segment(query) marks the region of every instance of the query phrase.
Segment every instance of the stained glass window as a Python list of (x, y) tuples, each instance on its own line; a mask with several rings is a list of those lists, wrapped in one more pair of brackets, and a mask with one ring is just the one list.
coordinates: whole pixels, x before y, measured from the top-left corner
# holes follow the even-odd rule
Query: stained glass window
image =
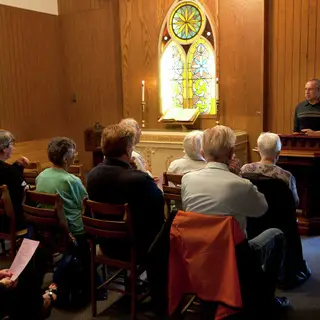
[(161, 59), (160, 68), (161, 100), (162, 114), (168, 109), (176, 107), (181, 108), (199, 108), (200, 112), (206, 114), (216, 114), (216, 101), (215, 97), (216, 81), (216, 71), (214, 45), (212, 27), (200, 4), (194, 0), (180, 1), (179, 3), (170, 10), (163, 26), (160, 45)]
[(176, 107), (183, 108), (186, 97), (186, 73), (185, 60), (186, 62), (185, 53), (181, 46), (173, 41), (171, 41), (167, 46), (162, 56), (161, 61), (161, 86), (162, 110), (163, 112), (170, 108)]
[(188, 52), (188, 97), (192, 97), (191, 102), (190, 108), (194, 108), (198, 107), (201, 113), (207, 113), (211, 114), (215, 113), (215, 100), (214, 96), (215, 92), (215, 64), (213, 51), (210, 44), (206, 39), (202, 38), (193, 43)]
[(177, 6), (177, 7), (172, 13), (170, 17), (169, 26), (170, 33), (175, 37), (176, 37), (181, 41), (186, 44), (191, 43), (197, 35), (202, 33), (205, 26), (205, 16), (197, 6), (193, 3), (184, 2)]

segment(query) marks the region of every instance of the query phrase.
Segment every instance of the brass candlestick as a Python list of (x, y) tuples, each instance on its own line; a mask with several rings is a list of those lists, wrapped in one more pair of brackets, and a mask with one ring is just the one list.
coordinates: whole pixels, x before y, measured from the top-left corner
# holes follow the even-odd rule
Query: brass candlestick
[(144, 101), (141, 102), (142, 119), (141, 127), (144, 128), (146, 128), (147, 122), (146, 124), (145, 115), (146, 102)]
[(219, 105), (219, 100), (220, 99), (216, 100), (216, 112), (217, 116), (216, 119), (217, 119), (215, 123), (217, 124), (215, 125), (219, 125), (220, 124), (220, 120)]

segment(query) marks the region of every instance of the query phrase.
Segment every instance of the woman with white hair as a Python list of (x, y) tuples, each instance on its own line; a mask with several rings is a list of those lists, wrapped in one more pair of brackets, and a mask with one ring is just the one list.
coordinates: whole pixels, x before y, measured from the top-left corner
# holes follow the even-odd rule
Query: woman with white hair
[(241, 174), (248, 173), (255, 173), (263, 175), (269, 177), (283, 180), (288, 186), (292, 192), (296, 205), (299, 203), (299, 199), (297, 191), (295, 178), (293, 176), (289, 171), (287, 171), (276, 165), (277, 160), (278, 161), (281, 148), (281, 142), (280, 138), (277, 134), (269, 132), (261, 133), (257, 141), (258, 149), (261, 159), (259, 162), (252, 163), (246, 164), (241, 168)]
[[(8, 131), (1, 129), (0, 132), (0, 185), (7, 185), (13, 206), (15, 214), (16, 226), (16, 230), (20, 231), (26, 228), (22, 207), (22, 203), (24, 195), (24, 190), (28, 187), (23, 177), (23, 171), (26, 166), (28, 166), (29, 162), (28, 158), (22, 157), (19, 159), (12, 165), (5, 162), (12, 156), (14, 148), (14, 143), (15, 139), (13, 135)], [(0, 230), (7, 231), (9, 227), (9, 223), (8, 219), (4, 218), (0, 224)]]
[[(139, 153), (134, 149), (132, 152), (132, 158), (130, 163), (132, 167), (143, 172), (148, 173), (152, 178), (152, 174), (149, 170), (147, 163), (144, 159), (140, 153)], [(129, 126), (135, 130), (135, 134), (134, 147), (140, 142), (141, 133), (141, 129), (138, 123), (135, 119), (131, 118), (125, 118), (120, 121), (119, 125), (125, 126)]]
[(167, 171), (171, 173), (180, 174), (184, 174), (191, 171), (201, 169), (206, 166), (206, 162), (204, 158), (203, 158), (201, 154), (202, 141), (203, 131), (192, 131), (185, 136), (183, 144), (184, 148), (184, 153), (185, 153), (184, 157), (176, 160), (172, 161)]

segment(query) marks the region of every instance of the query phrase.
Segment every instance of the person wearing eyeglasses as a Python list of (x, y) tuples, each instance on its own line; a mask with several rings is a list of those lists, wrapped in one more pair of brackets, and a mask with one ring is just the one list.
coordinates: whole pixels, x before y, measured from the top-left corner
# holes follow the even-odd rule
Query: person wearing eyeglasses
[[(23, 215), (22, 204), (25, 189), (29, 187), (28, 186), (23, 177), (23, 172), (24, 168), (28, 166), (29, 161), (26, 157), (22, 157), (12, 164), (7, 163), (6, 161), (11, 158), (14, 149), (14, 145), (15, 139), (12, 133), (6, 130), (0, 130), (0, 185), (7, 185), (15, 214), (16, 226), (16, 231), (24, 230), (26, 226), (25, 220)], [(10, 224), (9, 219), (5, 216), (0, 221), (0, 230), (7, 232), (9, 228)]]

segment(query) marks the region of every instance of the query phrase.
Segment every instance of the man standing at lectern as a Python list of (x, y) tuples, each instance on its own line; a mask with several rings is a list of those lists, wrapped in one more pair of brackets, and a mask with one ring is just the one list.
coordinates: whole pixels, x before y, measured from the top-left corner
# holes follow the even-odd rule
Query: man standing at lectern
[(300, 102), (297, 106), (295, 111), (294, 120), (294, 133), (304, 133), (308, 135), (320, 135), (320, 79), (311, 79), (306, 83), (305, 88), (305, 97), (306, 101)]

